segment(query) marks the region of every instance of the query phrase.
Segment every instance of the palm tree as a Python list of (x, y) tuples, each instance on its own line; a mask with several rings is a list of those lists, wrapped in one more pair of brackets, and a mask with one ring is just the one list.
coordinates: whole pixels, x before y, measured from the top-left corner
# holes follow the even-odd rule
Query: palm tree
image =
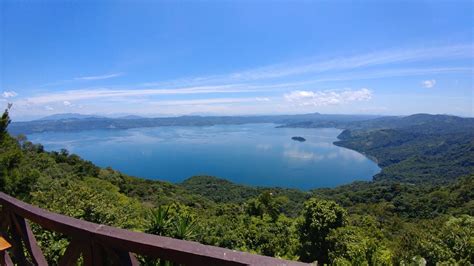
[(185, 215), (181, 216), (177, 215), (174, 225), (175, 227), (175, 234), (174, 236), (179, 239), (191, 239), (195, 237), (196, 233), (196, 224), (194, 220), (190, 215)]
[(147, 230), (146, 229), (146, 233), (149, 233), (157, 235), (169, 235), (169, 231), (171, 223), (171, 219), (169, 213), (169, 207), (166, 208), (166, 209), (161, 206), (160, 206), (156, 209), (151, 211), (150, 214), (150, 224)]

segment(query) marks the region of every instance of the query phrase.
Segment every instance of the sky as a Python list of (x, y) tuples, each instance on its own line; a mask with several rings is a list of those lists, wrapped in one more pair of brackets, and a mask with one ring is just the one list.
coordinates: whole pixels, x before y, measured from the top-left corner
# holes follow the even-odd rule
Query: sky
[(76, 113), (115, 116), (134, 114), (144, 116), (289, 114), (308, 113), (403, 115), (418, 113), (449, 114), (474, 117), (473, 79), (474, 69), (474, 1), (466, 1), (210, 1), (18, 1), (2, 0), (0, 6), (0, 108), (13, 103), (11, 114), (14, 120), (30, 120), (57, 113)]

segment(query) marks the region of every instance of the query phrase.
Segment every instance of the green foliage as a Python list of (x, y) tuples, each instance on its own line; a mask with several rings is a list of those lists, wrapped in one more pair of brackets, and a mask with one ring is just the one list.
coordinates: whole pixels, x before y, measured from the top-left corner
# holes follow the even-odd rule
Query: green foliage
[(145, 232), (152, 234), (161, 235), (168, 235), (168, 233), (166, 233), (170, 230), (171, 220), (171, 219), (169, 215), (169, 207), (165, 208), (161, 206), (160, 205), (157, 209), (150, 211), (149, 226), (147, 230)]
[(52, 231), (46, 230), (35, 224), (32, 224), (32, 230), (41, 249), (45, 257), (50, 264), (57, 265), (60, 259), (63, 255), (67, 247), (70, 243), (66, 237), (62, 235)]
[[(274, 203), (278, 204), (278, 210), (284, 213), (288, 216), (293, 217), (298, 216), (304, 202), (311, 194), (295, 189), (275, 188), (271, 188), (252, 187), (234, 184), (229, 181), (209, 176), (195, 176), (187, 179), (179, 185), (184, 188), (193, 195), (199, 195), (216, 203), (236, 203), (241, 204), (245, 202), (251, 215), (261, 215), (266, 207), (264, 206), (258, 206), (264, 200), (262, 195), (270, 195), (275, 199)], [(251, 201), (260, 195), (260, 199), (257, 203)]]
[(23, 157), (22, 151), (17, 141), (8, 134), (7, 128), (11, 121), (9, 117), (9, 110), (11, 106), (10, 104), (0, 118), (0, 191), (4, 191), (7, 193), (20, 198), (24, 198), (30, 190), (37, 177), (37, 174), (26, 169), (22, 168), (21, 169), (26, 171), (20, 171), (19, 166)]
[(173, 236), (176, 238), (181, 239), (191, 240), (195, 238), (197, 233), (196, 223), (193, 217), (189, 215), (179, 215), (175, 217), (174, 228), (174, 232)]
[(249, 215), (254, 216), (258, 216), (263, 217), (264, 214), (267, 214), (275, 221), (281, 213), (284, 213), (283, 206), (288, 203), (289, 199), (284, 196), (274, 196), (272, 192), (267, 191), (260, 194), (257, 198), (253, 198), (247, 201), (245, 207), (246, 205), (246, 211)]
[(375, 180), (396, 181), (415, 183), (446, 183), (452, 181), (461, 176), (470, 174), (474, 172), (474, 123), (472, 119), (460, 120), (454, 123), (442, 122), (431, 124), (393, 128), (375, 129), (369, 129), (346, 130), (339, 136), (340, 140), (334, 144), (361, 152), (375, 159), (382, 168), (382, 172), (374, 176)]
[(334, 200), (344, 206), (348, 207), (357, 205), (366, 211), (384, 213), (388, 215), (392, 215), (396, 214), (408, 218), (431, 218), (446, 214), (460, 214), (464, 213), (474, 215), (473, 201), (474, 197), (474, 175), (461, 177), (452, 183), (445, 185), (424, 185), (424, 186), (408, 184), (377, 182), (357, 182), (329, 190), (325, 189), (318, 189), (313, 192), (323, 198)]
[(327, 239), (328, 236), (332, 230), (345, 225), (347, 212), (334, 201), (329, 201), (313, 198), (305, 202), (302, 214), (302, 219), (298, 225), (299, 237), (302, 247), (300, 251), (300, 258), (304, 261), (310, 262), (315, 261), (322, 263), (328, 263), (328, 257), (329, 243)]
[(467, 215), (463, 215), (459, 217), (451, 217), (444, 225), (440, 233), (441, 237), (440, 237), (444, 243), (453, 253), (453, 259), (458, 262), (462, 264), (468, 264), (474, 261), (474, 217)]
[(467, 215), (463, 215), (459, 217), (450, 217), (446, 219), (438, 219), (434, 221), (425, 221), (420, 226), (406, 224), (399, 236), (397, 242), (398, 246), (396, 250), (398, 254), (396, 254), (400, 261), (410, 262), (415, 257), (420, 257), (426, 260), (429, 265), (434, 265), (438, 263), (465, 265), (469, 265), (474, 259), (474, 217)]
[(117, 187), (105, 181), (93, 177), (82, 180), (61, 180), (43, 179), (39, 180), (37, 191), (31, 193), (31, 203), (55, 212), (97, 223), (126, 228), (142, 228), (143, 224), (143, 209), (138, 201), (129, 198), (119, 192)]
[(257, 253), (269, 256), (277, 256), (292, 259), (296, 258), (295, 254), (299, 245), (298, 246), (297, 234), (294, 220), (290, 219), (283, 215), (280, 216), (276, 219), (265, 214), (263, 217), (253, 217), (245, 220), (244, 225), (248, 228), (244, 232), (244, 240), (245, 246), (244, 250), (253, 251)]
[(11, 108), (11, 104), (9, 104), (7, 108), (2, 115), (0, 119), (0, 142), (7, 134), (8, 136), (7, 129), (7, 128), (11, 122), (11, 120), (9, 116), (9, 109)]
[(367, 228), (356, 226), (346, 226), (332, 230), (327, 239), (330, 244), (329, 260), (336, 265), (343, 265), (347, 262), (358, 265), (391, 265), (392, 261), (392, 256), (389, 250), (381, 243), (380, 239), (377, 239), (371, 235), (375, 232), (368, 233)]

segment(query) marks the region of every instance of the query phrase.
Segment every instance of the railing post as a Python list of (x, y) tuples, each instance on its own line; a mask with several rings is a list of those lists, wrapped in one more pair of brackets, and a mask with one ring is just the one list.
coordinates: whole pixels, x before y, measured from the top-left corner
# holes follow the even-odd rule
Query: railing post
[(5, 235), (7, 235), (9, 230), (11, 234), (11, 238), (10, 240), (12, 244), (12, 254), (15, 261), (17, 263), (20, 265), (30, 265), (26, 259), (26, 258), (23, 251), (23, 245), (22, 243), (20, 234), (18, 234), (17, 230), (15, 230), (12, 219), (12, 215), (8, 212), (5, 211), (4, 214), (5, 215), (7, 220), (8, 220), (7, 226), (4, 231)]
[[(30, 254), (34, 264), (41, 266), (47, 266), (48, 264), (41, 250), (38, 245), (35, 237), (27, 221), (22, 217), (16, 214), (12, 214), (12, 221), (17, 231), (24, 243), (26, 248)], [(13, 231), (16, 230), (12, 228)]]
[(77, 264), (77, 260), (78, 260), (84, 248), (84, 245), (78, 241), (72, 240), (66, 249), (66, 250), (64, 254), (60, 260), (58, 264), (60, 266), (66, 266), (70, 265)]

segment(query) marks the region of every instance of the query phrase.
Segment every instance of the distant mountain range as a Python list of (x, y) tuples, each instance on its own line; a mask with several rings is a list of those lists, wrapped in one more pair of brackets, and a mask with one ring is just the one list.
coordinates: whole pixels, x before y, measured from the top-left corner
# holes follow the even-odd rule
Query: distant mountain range
[(245, 116), (188, 116), (172, 117), (146, 118), (138, 116), (127, 116), (116, 118), (110, 118), (91, 115), (69, 114), (60, 114), (46, 117), (42, 119), (38, 120), (23, 122), (14, 122), (10, 125), (9, 130), (11, 134), (28, 134), (52, 131), (77, 131), (103, 129), (125, 129), (143, 127), (174, 126), (210, 126), (220, 124), (237, 124), (260, 123), (273, 123), (283, 125), (289, 125), (301, 123), (317, 123), (322, 127), (337, 127), (352, 122), (368, 120), (381, 117), (370, 115), (340, 115), (312, 113), (313, 114), (289, 115)]
[(32, 121), (44, 120), (61, 120), (82, 119), (141, 119), (145, 117), (134, 115), (128, 115), (120, 116), (113, 118), (108, 117), (104, 116), (94, 115), (87, 115), (76, 113), (65, 113), (61, 114), (55, 114), (38, 119)]
[(100, 118), (106, 118), (102, 116), (92, 115), (87, 115), (75, 113), (65, 113), (63, 114), (55, 114), (38, 119), (39, 120), (58, 120), (77, 119), (81, 119)]
[(448, 130), (454, 130), (465, 131), (474, 130), (474, 118), (464, 118), (447, 115), (418, 114), (407, 116), (395, 116), (351, 115), (322, 114), (317, 113), (294, 115), (241, 116), (191, 116), (148, 118), (132, 115), (115, 118), (110, 118), (92, 115), (85, 115), (69, 113), (53, 115), (37, 120), (25, 122), (13, 122), (9, 128), (10, 134), (28, 134), (52, 131), (78, 131), (104, 129), (124, 129), (144, 127), (175, 126), (209, 126), (223, 124), (275, 123), (280, 127), (303, 128), (337, 128), (349, 130), (352, 136), (357, 135), (358, 131), (371, 129), (375, 130), (393, 128), (411, 128), (423, 131), (440, 132)]

